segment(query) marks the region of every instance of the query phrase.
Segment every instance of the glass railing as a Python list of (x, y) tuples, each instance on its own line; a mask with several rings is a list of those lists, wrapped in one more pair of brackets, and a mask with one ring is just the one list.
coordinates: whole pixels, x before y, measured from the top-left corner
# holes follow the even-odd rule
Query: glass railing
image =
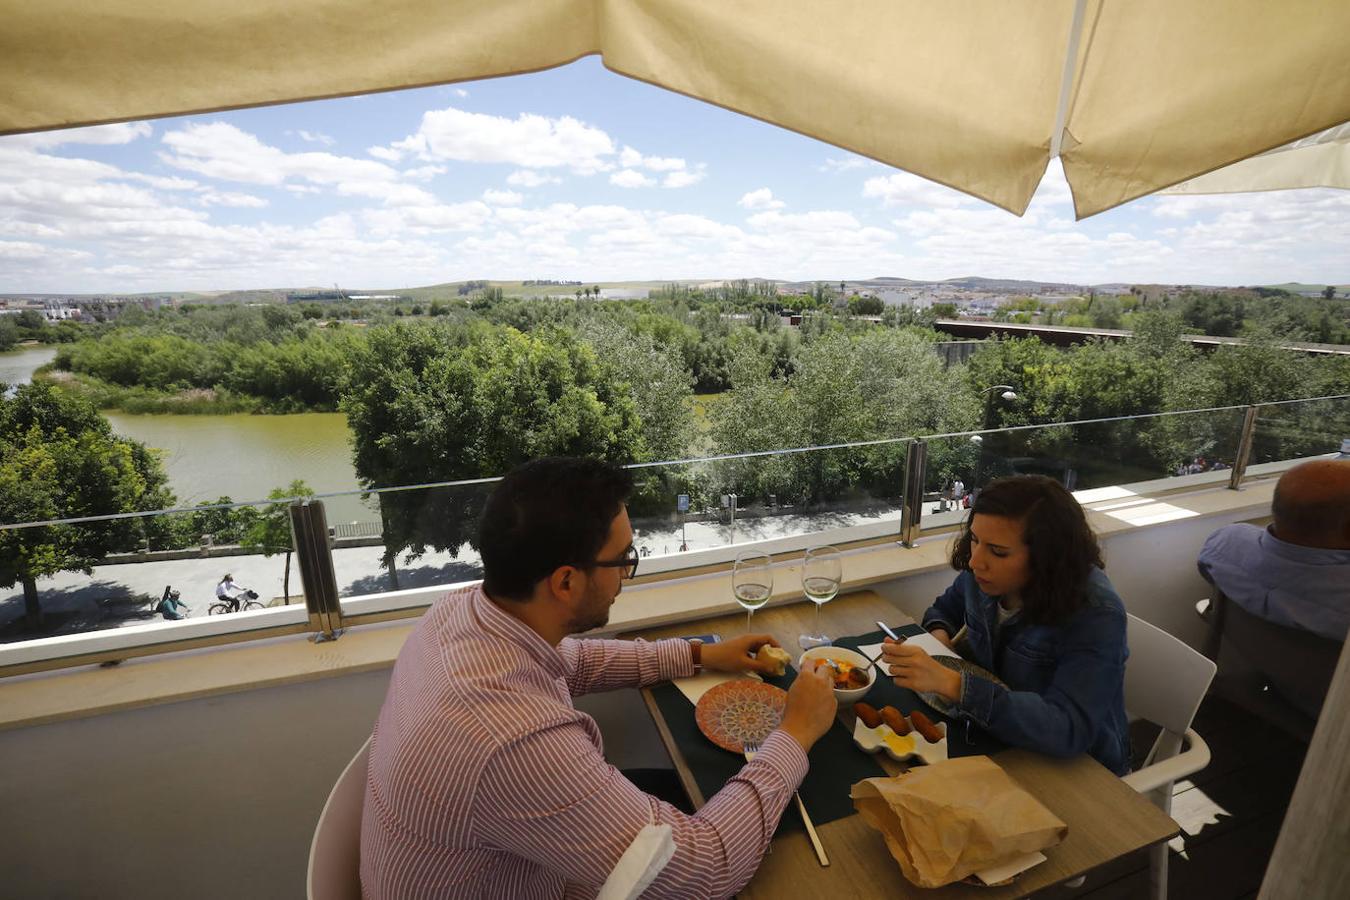
[[(276, 633), (277, 628), (292, 630), (305, 622), (304, 592), (295, 556), (286, 502), (266, 501), (28, 523), (0, 525), (0, 551), (13, 567), (14, 586), (0, 589), (0, 669), (15, 661), (16, 644), (29, 648), (21, 657), (31, 659), (35, 650), (46, 647), (55, 655), (98, 653), (100, 647), (124, 646), (130, 641), (153, 645), (205, 639), (225, 633)], [(71, 646), (69, 635), (106, 634), (108, 639)]]
[[(317, 495), (309, 500), (327, 511), (326, 534), (293, 535), (288, 501), (264, 501), (48, 522), (0, 525), (0, 559), (50, 556), (26, 592), (21, 579), (0, 593), (0, 675), (34, 667), (36, 661), (92, 662), (233, 639), (242, 640), (296, 631), (329, 631), (315, 608), (358, 621), (417, 614), (449, 585), (477, 580), (482, 570), (470, 538), (496, 478)], [(929, 532), (951, 526), (962, 516), (956, 481), (967, 494), (996, 477), (1018, 473), (1046, 474), (1079, 491), (1124, 484), (1186, 487), (1193, 483), (1226, 483), (1242, 451), (1246, 407), (1219, 408), (771, 451), (632, 465), (636, 488), (629, 507), (642, 563), (639, 576), (657, 577), (686, 568), (725, 565), (743, 545), (754, 544), (784, 554), (825, 538), (834, 543), (900, 537), (908, 455), (923, 442), (921, 526)], [(1350, 434), (1350, 395), (1261, 405), (1250, 434), (1252, 466), (1334, 453)], [(332, 566), (332, 581), (318, 580), (307, 598), (297, 557), (304, 551)], [(216, 587), (228, 573), (236, 586), (257, 592), (237, 611), (216, 606)]]
[(1350, 439), (1350, 396), (1335, 396), (1324, 398), (1267, 404), (1260, 406), (1255, 426), (1250, 464), (1255, 466), (1292, 459), (1299, 459), (1337, 453), (1345, 439)]
[(880, 441), (768, 451), (634, 466), (635, 491), (628, 508), (636, 534), (635, 542), (642, 557), (667, 558), (687, 553), (704, 554), (732, 547), (881, 524), (893, 534), (900, 515), (907, 438)]
[(1152, 481), (1170, 476), (1228, 471), (1234, 466), (1239, 451), (1245, 406), (1017, 427), (927, 437), (926, 496), (955, 504), (957, 493), (969, 494), (994, 479), (1012, 475), (1036, 474), (1052, 477), (1072, 491)]

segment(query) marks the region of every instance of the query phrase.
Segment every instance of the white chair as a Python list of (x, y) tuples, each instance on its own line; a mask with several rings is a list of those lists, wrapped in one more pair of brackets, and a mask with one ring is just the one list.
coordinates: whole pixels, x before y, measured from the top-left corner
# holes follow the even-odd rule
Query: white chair
[(307, 874), (307, 895), (310, 900), (361, 900), (361, 889), (359, 875), (360, 853), (360, 834), (370, 743), (369, 737), (341, 774), (331, 791), (320, 815), (311, 844)]
[[(1216, 669), (1215, 663), (1168, 633), (1130, 614), (1127, 626), (1127, 637), (1130, 654), (1125, 671), (1125, 701), (1128, 714), (1160, 726), (1162, 730), (1140, 769), (1124, 777), (1124, 781), (1139, 792), (1145, 794), (1166, 813), (1170, 814), (1174, 781), (1202, 770), (1210, 762), (1210, 751), (1203, 739), (1190, 727), (1196, 712), (1208, 689)], [(1168, 844), (1162, 843), (1150, 849), (1150, 895), (1157, 900), (1163, 900), (1167, 892)]]

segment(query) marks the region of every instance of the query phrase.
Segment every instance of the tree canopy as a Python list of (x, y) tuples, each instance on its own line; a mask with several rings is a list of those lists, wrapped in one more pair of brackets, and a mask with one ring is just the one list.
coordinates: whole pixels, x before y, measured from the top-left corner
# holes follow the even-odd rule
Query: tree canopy
[[(109, 425), (88, 403), (38, 383), (19, 387), (11, 396), (0, 397), (0, 523), (36, 522), (153, 510), (172, 504), (162, 466), (142, 444), (113, 435)], [(8, 587), (22, 581), (28, 622), (35, 625), (42, 615), (35, 579), (64, 571), (88, 571), (109, 552), (134, 549), (145, 539), (145, 528), (138, 518), (103, 521), (0, 530), (0, 585)]]

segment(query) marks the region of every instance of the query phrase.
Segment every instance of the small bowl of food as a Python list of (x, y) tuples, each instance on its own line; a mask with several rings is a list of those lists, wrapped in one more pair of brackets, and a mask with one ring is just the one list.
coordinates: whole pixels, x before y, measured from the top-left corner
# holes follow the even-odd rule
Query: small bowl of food
[(858, 652), (843, 647), (821, 646), (806, 651), (799, 659), (798, 668), (803, 671), (822, 666), (828, 666), (834, 683), (834, 693), (840, 706), (848, 706), (862, 699), (875, 683), (876, 670), (869, 660)]

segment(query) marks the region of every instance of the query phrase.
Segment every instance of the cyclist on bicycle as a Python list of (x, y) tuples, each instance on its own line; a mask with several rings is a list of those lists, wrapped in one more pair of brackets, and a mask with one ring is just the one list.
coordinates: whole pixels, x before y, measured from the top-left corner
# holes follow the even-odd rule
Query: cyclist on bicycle
[(245, 593), (245, 589), (233, 582), (231, 573), (227, 573), (216, 586), (215, 593), (218, 599), (229, 604), (232, 612), (240, 611), (241, 596)]
[(155, 608), (166, 620), (179, 620), (186, 617), (184, 611), (190, 608), (180, 600), (180, 592), (172, 589), (171, 586), (166, 586), (164, 593)]

